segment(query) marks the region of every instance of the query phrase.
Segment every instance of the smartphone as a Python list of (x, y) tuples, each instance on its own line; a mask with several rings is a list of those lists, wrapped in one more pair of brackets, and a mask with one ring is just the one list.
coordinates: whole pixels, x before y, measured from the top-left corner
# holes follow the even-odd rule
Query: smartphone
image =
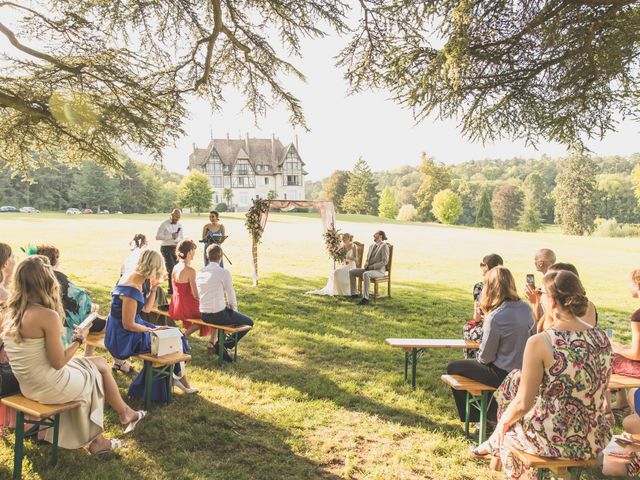
[(181, 229), (181, 227), (178, 227), (177, 231), (176, 229), (176, 233), (179, 233)]
[(527, 274), (526, 277), (526, 283), (532, 287), (535, 287), (535, 278), (533, 274)]

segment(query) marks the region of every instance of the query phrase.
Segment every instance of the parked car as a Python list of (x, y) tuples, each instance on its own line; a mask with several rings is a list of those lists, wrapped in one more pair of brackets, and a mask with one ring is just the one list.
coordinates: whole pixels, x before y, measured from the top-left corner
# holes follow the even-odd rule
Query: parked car
[(115, 214), (119, 214), (120, 215), (124, 213), (121, 211), (117, 211), (113, 213)]
[(106, 210), (102, 210), (98, 213), (103, 214), (108, 214), (110, 213), (109, 210), (108, 210), (104, 209)]
[(22, 213), (39, 213), (41, 212), (33, 207), (27, 206), (20, 208), (20, 210), (18, 210)]
[(94, 213), (92, 209), (86, 208), (81, 211), (82, 214), (92, 214)]
[(81, 212), (79, 209), (75, 208), (69, 208), (66, 210), (66, 214), (73, 215), (81, 214)]
[(19, 211), (16, 207), (12, 206), (1, 206), (0, 208), (0, 212), (17, 212)]

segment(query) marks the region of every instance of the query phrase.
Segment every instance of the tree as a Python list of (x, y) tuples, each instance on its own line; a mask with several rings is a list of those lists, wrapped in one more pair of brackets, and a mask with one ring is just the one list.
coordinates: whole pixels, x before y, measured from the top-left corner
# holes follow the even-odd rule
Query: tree
[(232, 201), (234, 194), (233, 195), (233, 190), (230, 188), (224, 188), (223, 193), (223, 198), (227, 204), (230, 210), (231, 209), (232, 211)]
[(488, 189), (484, 189), (478, 207), (475, 223), (476, 227), (487, 228), (493, 228), (493, 213), (492, 213)]
[(433, 200), (433, 207), (432, 212), (438, 221), (445, 224), (451, 224), (455, 223), (463, 212), (462, 203), (461, 199), (456, 193), (449, 189), (445, 189), (436, 194)]
[(339, 64), (347, 68), (346, 76), (355, 91), (377, 88), (389, 90), (395, 101), (411, 109), (419, 121), (436, 111), (440, 118), (456, 118), (468, 139), (485, 141), (500, 137), (523, 138), (533, 143), (543, 138), (572, 146), (584, 138), (601, 137), (608, 131), (615, 131), (619, 112), (639, 114), (640, 81), (638, 77), (640, 34), (638, 2), (633, 0), (504, 2), (482, 0), (414, 2), (398, 2), (394, 0), (360, 0), (364, 13), (350, 43), (341, 55)]
[(378, 194), (376, 190), (376, 186), (369, 166), (361, 157), (356, 163), (349, 178), (345, 195), (342, 202), (342, 209), (347, 213), (376, 215), (378, 208)]
[(579, 235), (592, 232), (594, 228), (594, 223), (596, 216), (596, 210), (595, 206), (596, 198), (595, 163), (588, 157), (578, 152), (574, 151), (564, 163), (561, 170), (556, 179), (557, 184), (553, 194), (556, 201), (555, 210), (556, 222), (562, 226), (564, 232), (568, 234)]
[(233, 87), (245, 96), (247, 109), (257, 116), (262, 115), (275, 103), (285, 105), (291, 113), (291, 123), (306, 127), (300, 101), (284, 87), (283, 74), (304, 78), (291, 62), (277, 53), (282, 51), (300, 56), (300, 39), (324, 37), (323, 27), (342, 33), (346, 31), (347, 5), (339, 1), (307, 0), (287, 3), (258, 0), (247, 4), (223, 0), (168, 2), (63, 0), (55, 2), (0, 2), (0, 18), (16, 18), (12, 24), (0, 23), (0, 32), (9, 42), (0, 63), (0, 160), (25, 174), (54, 159), (79, 165), (86, 158), (117, 169), (122, 169), (116, 145), (130, 145), (146, 150), (160, 160), (162, 150), (183, 134), (181, 125), (186, 115), (185, 102), (191, 94), (206, 98), (214, 110), (221, 107), (222, 92)]
[(69, 200), (79, 207), (84, 207), (99, 211), (104, 209), (113, 210), (118, 209), (120, 204), (119, 197), (119, 181), (108, 174), (104, 168), (94, 162), (86, 161), (78, 171), (74, 174), (73, 182), (69, 194)]
[(491, 208), (493, 216), (494, 225), (498, 228), (507, 229), (512, 229), (516, 226), (522, 210), (523, 204), (523, 195), (521, 190), (513, 184), (507, 183), (503, 183), (496, 188), (493, 193), (491, 203)]
[(411, 204), (405, 204), (401, 206), (396, 220), (405, 221), (415, 221), (418, 217), (418, 213), (416, 208)]
[(597, 191), (596, 189), (597, 199), (596, 203), (597, 209), (597, 216), (606, 219), (615, 219), (620, 222), (625, 223), (636, 222), (638, 219), (638, 203), (634, 193), (633, 181), (627, 175), (619, 174), (603, 174), (596, 177)]
[(326, 181), (323, 187), (320, 198), (324, 200), (329, 200), (333, 202), (338, 212), (341, 211), (342, 202), (347, 191), (347, 185), (349, 181), (350, 173), (346, 171), (336, 170), (332, 174)]
[(277, 198), (277, 194), (275, 190), (269, 190), (268, 194), (267, 195), (267, 199), (269, 200), (273, 200)]
[(180, 183), (178, 197), (178, 201), (181, 207), (186, 207), (194, 210), (198, 213), (208, 210), (211, 206), (213, 190), (206, 175), (196, 171), (193, 171)]
[(532, 172), (526, 178), (523, 184), (524, 192), (524, 210), (518, 224), (518, 228), (523, 231), (534, 232), (540, 229), (541, 225), (541, 212), (544, 207), (545, 191), (544, 181), (538, 173)]
[(392, 191), (390, 187), (385, 187), (382, 192), (380, 196), (379, 205), (379, 216), (384, 218), (395, 219), (398, 214), (399, 210), (399, 206), (395, 199)]
[(451, 176), (449, 168), (441, 163), (436, 164), (435, 160), (431, 157), (428, 157), (423, 151), (421, 163), (417, 170), (423, 175), (421, 184), (415, 196), (418, 202), (417, 209), (420, 215), (424, 220), (428, 220), (432, 219), (432, 204), (434, 196), (440, 191), (449, 188), (451, 184)]

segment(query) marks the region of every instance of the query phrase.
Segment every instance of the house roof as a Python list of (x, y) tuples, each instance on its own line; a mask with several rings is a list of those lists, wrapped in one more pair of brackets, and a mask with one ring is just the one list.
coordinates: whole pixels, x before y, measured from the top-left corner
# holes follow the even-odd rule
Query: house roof
[(290, 149), (295, 149), (293, 142), (287, 145), (283, 145), (280, 140), (275, 138), (269, 139), (248, 138), (246, 139), (234, 139), (225, 138), (221, 139), (212, 139), (207, 148), (203, 149), (194, 147), (194, 151), (189, 157), (189, 164), (190, 168), (196, 167), (205, 163), (215, 149), (222, 162), (225, 166), (233, 167), (238, 159), (248, 158), (249, 162), (255, 171), (257, 165), (266, 165), (260, 171), (260, 173), (274, 173), (281, 170), (281, 167)]

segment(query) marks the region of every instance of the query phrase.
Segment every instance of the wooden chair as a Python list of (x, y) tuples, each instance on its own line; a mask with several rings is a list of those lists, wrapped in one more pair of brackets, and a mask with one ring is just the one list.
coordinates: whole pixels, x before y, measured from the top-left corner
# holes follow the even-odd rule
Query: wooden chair
[(386, 274), (385, 276), (371, 279), (373, 286), (373, 293), (370, 297), (374, 299), (385, 298), (385, 296), (379, 296), (379, 284), (386, 282), (387, 284), (387, 293), (386, 297), (391, 298), (391, 270), (393, 254), (393, 245), (389, 245), (389, 259), (387, 264), (385, 268)]
[[(17, 480), (22, 478), (22, 464), (24, 453), (24, 438), (37, 434), (41, 427), (49, 428), (53, 428), (53, 438), (51, 455), (49, 465), (54, 466), (57, 462), (59, 421), (60, 413), (74, 409), (81, 405), (82, 401), (75, 401), (63, 404), (51, 405), (42, 404), (18, 394), (2, 398), (0, 402), (6, 406), (16, 410), (16, 422), (14, 452), (14, 462), (13, 479)], [(31, 426), (26, 432), (24, 428), (25, 423)], [(25, 414), (30, 417), (25, 419)]]
[(356, 246), (357, 251), (356, 268), (362, 268), (363, 257), (364, 251), (364, 244), (360, 242), (355, 241), (353, 242)]

